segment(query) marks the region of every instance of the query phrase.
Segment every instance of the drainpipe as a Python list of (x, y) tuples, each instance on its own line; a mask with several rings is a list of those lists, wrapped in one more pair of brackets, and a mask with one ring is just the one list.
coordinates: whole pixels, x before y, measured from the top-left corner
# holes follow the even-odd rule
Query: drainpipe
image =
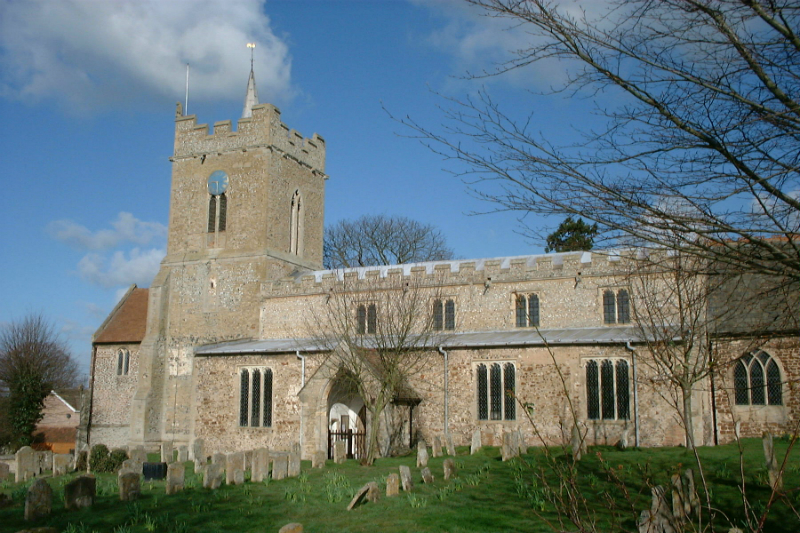
[(302, 372), (301, 383), (301, 389), (304, 388), (305, 384), (305, 373), (306, 363), (305, 356), (301, 355), (299, 350), (296, 350), (296, 357), (301, 360), (302, 367), (301, 372)]
[(639, 423), (638, 392), (636, 358), (636, 350), (632, 346), (630, 341), (626, 341), (626, 348), (631, 352), (632, 362), (633, 393), (634, 407), (635, 442), (635, 447), (639, 447), (640, 443)]
[[(303, 453), (305, 421), (304, 422), (303, 404), (301, 399), (300, 401), (300, 430), (299, 441), (301, 457), (302, 457)], [(305, 371), (306, 363), (305, 356), (301, 355), (299, 350), (296, 350), (296, 356), (301, 362), (301, 391), (305, 385)], [(298, 397), (300, 392), (298, 391)]]
[(449, 401), (448, 378), (448, 372), (449, 354), (440, 346), (437, 350), (444, 356), (444, 430), (445, 436), (449, 435)]

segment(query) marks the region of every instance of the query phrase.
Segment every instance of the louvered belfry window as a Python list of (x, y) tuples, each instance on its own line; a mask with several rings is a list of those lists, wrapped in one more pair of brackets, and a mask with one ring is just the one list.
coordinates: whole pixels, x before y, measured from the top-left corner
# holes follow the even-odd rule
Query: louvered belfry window
[(477, 400), (477, 414), (479, 420), (515, 420), (516, 369), (514, 363), (491, 363), (488, 368), (482, 363), (476, 366)]
[(249, 367), (240, 369), (240, 396), (239, 425), (243, 427), (263, 427), (267, 428), (272, 426), (272, 370), (264, 367)]

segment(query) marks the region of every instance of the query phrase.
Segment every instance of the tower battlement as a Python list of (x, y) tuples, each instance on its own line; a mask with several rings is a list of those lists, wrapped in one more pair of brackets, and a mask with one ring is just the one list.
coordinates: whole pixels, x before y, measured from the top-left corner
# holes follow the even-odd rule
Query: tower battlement
[(212, 132), (207, 124), (197, 124), (197, 115), (181, 116), (176, 118), (174, 153), (173, 160), (198, 157), (206, 155), (260, 148), (268, 148), (295, 160), (313, 170), (324, 174), (326, 146), (323, 138), (315, 133), (309, 138), (305, 138), (298, 132), (288, 127), (281, 121), (279, 109), (271, 104), (260, 104), (252, 107), (252, 117), (239, 119), (234, 132), (231, 120), (215, 123)]

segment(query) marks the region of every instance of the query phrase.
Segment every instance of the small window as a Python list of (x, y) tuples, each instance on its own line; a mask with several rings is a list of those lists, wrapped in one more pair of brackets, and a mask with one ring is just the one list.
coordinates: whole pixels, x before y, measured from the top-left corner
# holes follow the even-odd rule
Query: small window
[(516, 303), (515, 307), (516, 313), (516, 327), (539, 327), (540, 323), (539, 304), (539, 297), (535, 294), (523, 295), (521, 294), (516, 296)]
[(356, 332), (359, 334), (375, 334), (377, 330), (377, 308), (375, 304), (360, 304), (357, 308), (357, 318)]
[(476, 367), (477, 397), (477, 414), (479, 420), (515, 420), (515, 398), (516, 369), (514, 363), (508, 363), (493, 363), (488, 367), (484, 364), (480, 364)]
[(120, 349), (117, 354), (117, 375), (128, 375), (130, 367), (130, 352), (126, 349)]
[(444, 330), (455, 330), (455, 307), (454, 300), (450, 299), (444, 301), (436, 299), (433, 303), (433, 329), (437, 331)]
[(589, 360), (586, 364), (587, 418), (591, 420), (610, 420), (621, 419), (625, 420), (630, 418), (629, 370), (628, 361), (622, 360), (601, 359), (603, 360)]
[(782, 398), (782, 382), (780, 370), (775, 359), (762, 350), (746, 355), (735, 362), (733, 370), (734, 396), (736, 405), (783, 405)]
[(304, 206), (301, 194), (298, 188), (294, 193), (291, 200), (290, 231), (290, 235), (289, 250), (292, 255), (302, 255), (304, 231)]
[(226, 229), (227, 207), (227, 197), (225, 193), (222, 193), (218, 195), (211, 195), (209, 199), (208, 219), (207, 233), (224, 232)]
[(629, 292), (625, 289), (620, 289), (616, 294), (611, 290), (605, 290), (603, 294), (603, 316), (605, 324), (625, 324), (630, 323), (631, 319), (630, 308), (630, 299)]
[(240, 390), (239, 423), (240, 427), (272, 427), (272, 369), (259, 367), (240, 368), (239, 382)]
[(603, 302), (604, 324), (612, 324), (616, 323), (616, 301), (614, 293), (610, 290), (606, 290), (603, 294)]

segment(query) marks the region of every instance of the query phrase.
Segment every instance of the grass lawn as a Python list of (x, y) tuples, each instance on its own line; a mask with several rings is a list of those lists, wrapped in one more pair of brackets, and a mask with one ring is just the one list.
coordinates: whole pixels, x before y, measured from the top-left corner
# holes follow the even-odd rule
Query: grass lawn
[[(519, 460), (501, 462), (498, 449), (486, 448), (472, 457), (464, 447), (456, 459), (459, 470), (458, 480), (443, 481), (442, 458), (432, 458), (428, 464), (436, 479), (432, 485), (423, 485), (413, 456), (380, 460), (372, 467), (362, 467), (353, 460), (338, 466), (329, 461), (325, 469), (312, 469), (306, 461), (300, 478), (223, 487), (215, 491), (203, 489), (200, 476), (193, 473), (191, 463), (187, 463), (187, 488), (181, 493), (167, 497), (163, 482), (143, 482), (141, 499), (134, 503), (119, 502), (115, 474), (98, 474), (98, 497), (93, 508), (67, 513), (63, 503), (63, 485), (77, 475), (48, 479), (55, 492), (53, 515), (34, 524), (23, 521), (25, 491), (31, 483), (17, 484), (5, 479), (0, 489), (14, 500), (11, 506), (0, 509), (0, 532), (13, 532), (35, 526), (52, 526), (63, 532), (222, 532), (277, 532), (285, 523), (302, 522), (306, 532), (437, 532), (552, 531), (547, 521), (557, 525), (558, 515), (548, 497), (547, 486), (559, 487), (551, 464), (541, 449), (533, 448)], [(592, 447), (577, 469), (577, 483), (590, 508), (584, 514), (595, 515), (605, 530), (635, 531), (635, 515), (650, 506), (650, 489), (647, 483), (666, 484), (672, 474), (690, 467), (697, 471), (693, 455), (682, 448), (663, 448), (620, 451), (610, 447)], [(745, 531), (738, 448), (734, 445), (700, 449), (714, 507)], [(760, 440), (744, 440), (744, 474), (749, 500), (756, 510), (763, 510), (769, 496), (768, 484)], [(800, 521), (785, 501), (774, 503), (764, 531), (779, 533), (798, 533)], [(384, 497), (386, 475), (397, 472), (400, 464), (410, 466), (415, 479), (414, 491), (391, 498)], [(797, 508), (800, 504), (800, 450), (793, 449), (784, 480), (787, 499)], [(355, 491), (369, 481), (377, 481), (383, 494), (377, 504), (368, 503), (350, 512), (345, 509)], [(789, 442), (776, 439), (776, 454), (784, 452)], [(727, 531), (727, 521), (717, 520), (717, 530)], [(567, 457), (557, 456), (557, 465), (568, 466)], [(617, 481), (609, 482), (609, 471)]]

